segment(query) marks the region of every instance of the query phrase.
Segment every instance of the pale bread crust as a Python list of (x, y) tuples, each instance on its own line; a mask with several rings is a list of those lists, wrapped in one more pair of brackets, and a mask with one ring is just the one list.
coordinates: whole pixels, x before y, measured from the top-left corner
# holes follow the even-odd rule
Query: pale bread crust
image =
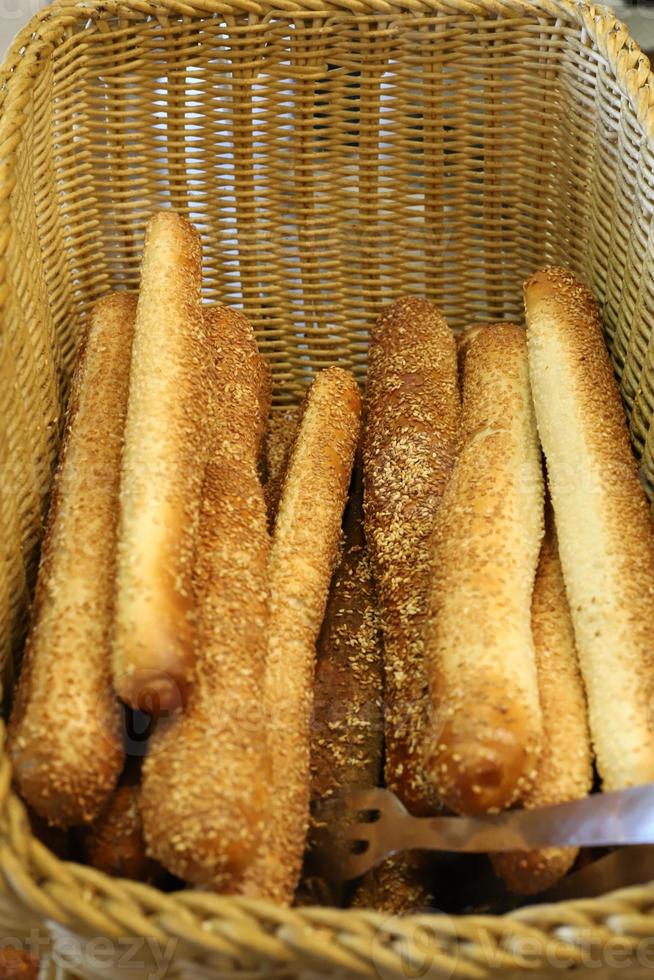
[(72, 385), (66, 430), (43, 543), (31, 625), (9, 730), (9, 750), (20, 793), (41, 817), (62, 827), (92, 821), (110, 795), (122, 770), (123, 756), (119, 707), (112, 690), (110, 673), (120, 462), (128, 397), (130, 362), (137, 298), (127, 293), (115, 293), (99, 301), (93, 309), (85, 345)]
[(265, 699), (272, 764), (271, 791), (263, 849), (254, 862), (241, 889), (246, 893), (290, 904), (299, 879), (308, 826), (310, 791), (310, 724), (313, 702), (313, 679), (316, 643), (322, 622), (332, 573), (337, 559), (342, 519), (359, 432), (360, 395), (352, 374), (334, 366), (318, 374), (309, 390), (292, 455), (287, 469), (273, 537), (270, 562), (270, 624), (265, 686)]
[(193, 672), (194, 608), (192, 589), (193, 551), (203, 473), (207, 452), (203, 426), (208, 409), (208, 350), (200, 306), (201, 248), (199, 236), (187, 220), (168, 210), (154, 215), (147, 226), (133, 352), (121, 479), (116, 608), (113, 663), (114, 685), (119, 696), (132, 706), (156, 714), (175, 709), (183, 700)]
[(473, 814), (512, 805), (531, 783), (541, 744), (542, 728), (531, 626), (531, 600), (543, 529), (543, 483), (540, 452), (530, 394), (525, 331), (511, 324), (496, 324), (478, 332), (467, 349), (464, 367), (463, 410), (460, 451), (437, 514), (432, 544), (432, 578), (424, 643), (433, 711), (426, 745), (426, 765), (444, 803), (457, 812)]
[(424, 662), (423, 627), (430, 581), (429, 542), (440, 500), (454, 461), (460, 413), (455, 339), (444, 318), (432, 303), (417, 297), (404, 297), (384, 310), (374, 328), (370, 340), (366, 410), (367, 419), (363, 444), (365, 492), (365, 529), (380, 607), (384, 639), (386, 783), (414, 814), (429, 814), (440, 807), (437, 793), (425, 774), (422, 756), (428, 715), (427, 682)]
[[(531, 809), (585, 797), (592, 790), (593, 764), (585, 695), (574, 642), (574, 635), (559, 558), (555, 529), (550, 519), (542, 547), (532, 602), (532, 627), (543, 721), (543, 748), (536, 767), (536, 779), (521, 801), (523, 808)], [(494, 868), (512, 892), (526, 895), (535, 894), (553, 886), (567, 873), (577, 857), (578, 848), (551, 848), (545, 850), (492, 855)]]
[(270, 771), (263, 693), (268, 622), (268, 573), (269, 547), (265, 504), (257, 467), (271, 396), (271, 374), (260, 354), (250, 324), (242, 314), (224, 307), (205, 311), (207, 332), (216, 361), (211, 380), (213, 406), (206, 432), (211, 448), (204, 479), (194, 581), (198, 609), (196, 676), (184, 713), (152, 738), (151, 750), (143, 765), (141, 806), (149, 852), (173, 873), (194, 884), (220, 891), (235, 891), (261, 843), (267, 809)]
[(654, 622), (654, 532), (644, 493), (639, 481), (617, 384), (603, 338), (599, 309), (590, 291), (565, 269), (545, 268), (524, 285), (531, 379), (539, 431), (545, 454), (559, 540), (559, 549), (582, 674), (587, 692), (590, 727), (599, 772), (606, 790), (615, 790), (654, 780), (654, 721), (652, 705), (654, 666), (650, 625)]

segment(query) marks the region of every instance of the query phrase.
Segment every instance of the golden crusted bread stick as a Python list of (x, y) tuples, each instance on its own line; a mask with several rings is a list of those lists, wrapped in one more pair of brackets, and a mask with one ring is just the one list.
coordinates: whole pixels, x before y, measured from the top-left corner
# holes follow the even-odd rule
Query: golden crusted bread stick
[[(378, 611), (363, 529), (363, 487), (361, 458), (357, 457), (355, 462), (350, 494), (343, 521), (344, 535), (343, 551), (332, 581), (323, 623), (317, 645), (317, 656), (314, 680), (314, 702), (311, 735), (311, 796), (317, 828), (326, 819), (320, 805), (328, 800), (360, 789), (377, 787), (380, 781), (383, 755), (383, 654)], [(330, 881), (313, 872), (309, 852), (301, 885), (295, 897), (295, 904), (342, 905), (349, 888), (340, 883)]]
[(428, 714), (427, 683), (424, 661), (423, 629), (430, 578), (429, 542), (440, 500), (453, 465), (460, 414), (455, 339), (440, 312), (429, 301), (407, 296), (384, 310), (372, 332), (369, 355), (365, 436), (363, 443), (365, 491), (365, 529), (380, 607), (384, 639), (386, 785), (398, 794), (410, 811), (418, 816), (440, 808), (436, 791), (425, 775), (422, 756)]
[(103, 299), (94, 307), (86, 340), (71, 390), (66, 431), (42, 551), (32, 621), (9, 731), (9, 750), (19, 791), (36, 812), (50, 822), (65, 827), (93, 820), (111, 793), (123, 767), (120, 711), (111, 686), (111, 652), (110, 639), (114, 602), (114, 581), (121, 449), (127, 404), (136, 297), (118, 292)]
[(463, 375), (465, 359), (468, 350), (472, 343), (482, 330), (486, 329), (487, 324), (472, 324), (458, 334), (456, 340), (460, 379), (463, 380)]
[(344, 549), (333, 579), (318, 643), (314, 687), (314, 706), (311, 741), (312, 800), (321, 801), (362, 788), (372, 788), (380, 784), (383, 748), (383, 723), (382, 700), (383, 664), (379, 617), (363, 530), (363, 493), (361, 460), (355, 464), (351, 493), (344, 519)]
[(433, 572), (424, 640), (432, 710), (426, 749), (427, 766), (445, 804), (457, 812), (473, 814), (507, 806), (516, 801), (530, 783), (541, 746), (542, 727), (531, 626), (531, 600), (542, 535), (544, 493), (540, 453), (529, 385), (525, 330), (509, 324), (498, 324), (481, 331), (468, 346), (464, 367), (463, 412), (460, 451), (436, 518), (432, 547)]
[(259, 352), (250, 323), (238, 312), (222, 307), (205, 312), (207, 331), (216, 354), (213, 412), (207, 434), (212, 444), (205, 474), (194, 580), (198, 608), (196, 676), (184, 713), (154, 736), (143, 767), (142, 808), (148, 851), (172, 872), (192, 883), (221, 891), (234, 891), (259, 847), (269, 805), (268, 790), (270, 771), (265, 717), (262, 706), (268, 620), (268, 569), (269, 547), (264, 498), (258, 474), (258, 458), (271, 395), (271, 375)]
[(155, 882), (166, 874), (156, 862), (147, 857), (139, 805), (140, 787), (136, 784), (126, 784), (118, 787), (92, 825), (85, 831), (82, 843), (83, 856), (89, 864), (108, 875), (136, 880)]
[(431, 877), (434, 872), (430, 856), (422, 852), (407, 852), (387, 859), (364, 876), (350, 905), (355, 908), (366, 908), (391, 915), (418, 914), (433, 906), (434, 901), (432, 893)]
[(194, 538), (206, 452), (206, 439), (202, 430), (207, 409), (208, 350), (200, 307), (201, 247), (198, 234), (186, 220), (170, 211), (158, 213), (148, 223), (142, 265), (122, 466), (113, 666), (114, 685), (119, 696), (131, 706), (155, 715), (178, 707), (192, 678), (194, 646), (192, 580)]
[(350, 373), (334, 366), (318, 374), (309, 390), (293, 452), (288, 465), (272, 543), (270, 563), (270, 618), (268, 654), (265, 678), (265, 701), (272, 763), (271, 794), (262, 851), (254, 861), (242, 890), (290, 904), (298, 882), (308, 827), (310, 792), (310, 724), (313, 705), (313, 681), (316, 643), (323, 618), (331, 577), (337, 558), (342, 519), (359, 432), (360, 396), (355, 380)]
[[(534, 785), (522, 796), (522, 806), (530, 809), (586, 797), (592, 788), (593, 770), (585, 695), (574, 642), (574, 635), (558, 553), (556, 534), (551, 516), (542, 546), (532, 602), (532, 627), (543, 721), (543, 748), (537, 764)], [(552, 848), (539, 851), (507, 853), (492, 856), (494, 867), (511, 891), (518, 894), (534, 894), (551, 887), (566, 874), (574, 862), (578, 852), (577, 848)]]
[(266, 477), (264, 490), (268, 512), (269, 527), (272, 534), (286, 470), (297, 432), (301, 411), (300, 406), (293, 407), (271, 412), (264, 441), (264, 450)]
[(545, 454), (558, 535), (560, 556), (572, 617), (578, 654), (587, 694), (591, 736), (604, 789), (615, 790), (654, 780), (654, 722), (652, 705), (653, 661), (651, 625), (654, 621), (654, 536), (652, 523), (632, 453), (619, 391), (603, 339), (599, 309), (589, 290), (564, 269), (548, 268), (538, 273), (524, 285), (531, 379), (538, 427)]

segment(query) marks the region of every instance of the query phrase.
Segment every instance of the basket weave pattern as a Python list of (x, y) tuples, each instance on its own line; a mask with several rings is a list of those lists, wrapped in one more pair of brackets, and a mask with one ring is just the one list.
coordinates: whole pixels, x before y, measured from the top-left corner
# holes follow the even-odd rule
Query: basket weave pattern
[[(521, 319), (521, 281), (544, 261), (568, 265), (588, 280), (603, 305), (607, 331), (646, 485), (654, 495), (654, 345), (651, 326), (654, 309), (654, 83), (647, 60), (607, 10), (561, 0), (218, 0), (140, 0), (69, 3), (62, 0), (38, 15), (18, 37), (0, 73), (0, 461), (0, 656), (5, 684), (13, 683), (12, 659), (23, 636), (69, 377), (87, 313), (96, 299), (110, 288), (136, 289), (145, 216), (168, 206), (187, 214), (203, 233), (206, 299), (244, 306), (273, 368), (279, 404), (296, 400), (313, 369), (339, 361), (364, 378), (368, 327), (383, 303), (407, 292), (424, 294), (438, 303), (455, 329), (479, 320)], [(22, 804), (11, 791), (9, 759), (0, 757), (0, 935), (41, 927), (51, 937), (147, 937), (170, 953), (170, 976), (205, 975), (295, 977), (301, 973), (392, 978), (431, 963), (432, 976), (559, 975), (563, 963), (586, 965), (592, 944), (630, 957), (654, 930), (654, 887), (631, 888), (597, 900), (527, 908), (505, 917), (424, 915), (390, 920), (374, 912), (277, 908), (267, 903), (192, 892), (165, 895), (141, 884), (112, 880), (91, 869), (61, 862), (30, 835)], [(77, 976), (123, 976), (127, 966), (86, 961), (82, 945), (74, 963)]]

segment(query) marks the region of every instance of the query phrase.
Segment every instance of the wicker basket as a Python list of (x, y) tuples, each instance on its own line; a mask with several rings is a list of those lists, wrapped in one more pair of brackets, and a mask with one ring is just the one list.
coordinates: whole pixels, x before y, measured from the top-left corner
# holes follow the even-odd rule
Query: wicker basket
[[(645, 484), (654, 489), (654, 343), (650, 342), (654, 312), (654, 83), (647, 60), (608, 11), (562, 0), (236, 0), (93, 0), (76, 4), (59, 2), (36, 17), (14, 44), (0, 76), (0, 300), (3, 308), (0, 347), (0, 649), (6, 684), (12, 681), (12, 654), (20, 647), (60, 428), (61, 410), (80, 332), (91, 304), (110, 287), (136, 288), (144, 222), (150, 211), (169, 206), (188, 214), (204, 233), (206, 298), (244, 305), (273, 367), (280, 403), (295, 399), (313, 369), (338, 360), (364, 377), (367, 329), (381, 304), (403, 292), (425, 293), (442, 307), (454, 328), (475, 320), (521, 318), (521, 280), (545, 260), (570, 265), (590, 282), (601, 301)], [(170, 895), (58, 860), (30, 835), (22, 805), (11, 790), (9, 761), (0, 757), (0, 935), (39, 945), (52, 975), (111, 976), (370, 977), (556, 976), (569, 964), (588, 976), (649, 976), (654, 965), (654, 886), (627, 889), (597, 900), (528, 908), (504, 917), (425, 915), (391, 919), (368, 911), (278, 908), (267, 903), (188, 891)]]

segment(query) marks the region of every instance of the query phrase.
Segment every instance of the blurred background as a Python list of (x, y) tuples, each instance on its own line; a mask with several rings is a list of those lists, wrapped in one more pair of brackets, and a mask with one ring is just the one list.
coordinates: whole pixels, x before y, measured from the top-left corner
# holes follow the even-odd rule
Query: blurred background
[(39, 9), (47, 5), (46, 0), (0, 0), (0, 51), (3, 57), (5, 52), (15, 35)]
[[(654, 0), (641, 0), (641, 2), (630, 2), (630, 0), (615, 0), (615, 2), (607, 4), (627, 26), (632, 36), (651, 58), (654, 54)], [(41, 8), (47, 5), (43, 0), (0, 0), (0, 53), (3, 55), (17, 31)]]

